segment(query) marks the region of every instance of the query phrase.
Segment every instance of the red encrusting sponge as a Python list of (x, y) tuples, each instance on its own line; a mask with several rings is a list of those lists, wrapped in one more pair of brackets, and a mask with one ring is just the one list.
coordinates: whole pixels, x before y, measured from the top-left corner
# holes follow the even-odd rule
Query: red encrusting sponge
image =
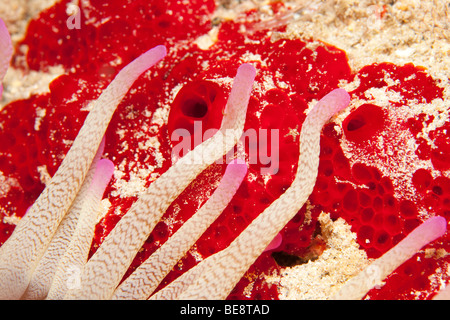
[[(152, 174), (143, 178), (145, 187), (170, 167), (173, 142), (169, 138), (179, 128), (192, 133), (194, 122), (202, 123), (202, 131), (220, 126), (223, 110), (230, 88), (224, 79), (233, 78), (233, 70), (245, 60), (259, 69), (255, 82), (259, 85), (251, 96), (244, 130), (279, 129), (277, 174), (263, 176), (260, 169), (268, 166), (259, 159), (249, 165), (248, 174), (225, 210), (163, 281), (163, 286), (205, 258), (227, 246), (252, 220), (284, 192), (292, 184), (299, 156), (299, 135), (308, 105), (338, 87), (341, 81), (351, 82), (358, 76), (360, 85), (350, 93), (352, 98), (364, 100), (367, 89), (386, 87), (400, 96), (403, 101), (390, 104), (391, 111), (412, 101), (426, 103), (443, 98), (443, 88), (421, 68), (408, 64), (400, 67), (390, 63), (372, 64), (352, 73), (344, 51), (319, 41), (314, 44), (297, 39), (272, 40), (268, 30), (260, 30), (250, 34), (241, 34), (242, 24), (229, 21), (221, 23), (217, 43), (202, 51), (193, 41), (209, 31), (215, 1), (191, 1), (186, 5), (176, 1), (152, 2), (137, 0), (125, 7), (116, 0), (92, 5), (87, 11), (81, 2), (82, 30), (66, 28), (66, 7), (70, 0), (63, 0), (41, 13), (39, 17), (31, 21), (23, 43), (29, 47), (25, 57), (30, 70), (46, 70), (50, 66), (62, 64), (67, 73), (51, 82), (49, 93), (10, 103), (0, 111), (0, 172), (12, 182), (0, 198), (0, 245), (8, 238), (15, 226), (4, 221), (11, 216), (21, 217), (43, 189), (45, 173), (53, 175), (76, 136), (88, 112), (89, 101), (94, 100), (123, 66), (164, 39), (170, 51), (164, 61), (138, 80), (117, 109), (106, 134), (105, 154), (123, 175), (114, 177), (105, 194), (111, 204), (108, 214), (97, 226), (91, 254), (137, 198), (137, 194), (121, 194), (118, 185), (130, 182), (140, 171), (152, 167)], [(234, 289), (229, 299), (278, 299), (277, 286), (266, 283), (265, 276), (279, 271), (281, 262), (277, 254), (304, 261), (317, 258), (326, 248), (318, 219), (322, 211), (329, 213), (332, 219), (343, 218), (357, 235), (357, 242), (370, 258), (379, 258), (424, 221), (423, 212), (450, 219), (450, 181), (442, 172), (450, 168), (449, 123), (428, 132), (433, 145), (421, 136), (422, 128), (432, 120), (422, 113), (403, 120), (403, 128), (410, 131), (417, 145), (415, 153), (420, 160), (431, 160), (434, 170), (419, 167), (412, 174), (411, 184), (415, 190), (415, 198), (400, 196), (393, 177), (382, 174), (383, 168), (348, 159), (341, 145), (345, 138), (363, 151), (373, 152), (372, 144), (389, 126), (386, 107), (368, 101), (352, 111), (343, 122), (339, 131), (332, 122), (322, 130), (319, 172), (314, 190), (307, 203), (280, 233), (281, 243), (263, 253)], [(448, 267), (450, 256), (438, 253), (450, 252), (449, 237), (448, 233), (407, 261), (386, 279), (383, 287), (369, 291), (370, 299), (427, 299), (440, 289), (432, 280), (435, 275), (442, 282), (449, 283), (450, 275), (435, 273)], [(206, 201), (225, 170), (225, 164), (214, 164), (202, 173), (172, 204), (135, 259), (128, 274), (172, 235)], [(147, 145), (149, 138), (157, 142), (158, 147)], [(163, 120), (156, 118), (161, 110), (166, 110)], [(245, 22), (244, 26), (251, 27), (254, 22)], [(385, 82), (388, 75), (394, 84)], [(178, 27), (182, 16), (184, 27)], [(273, 138), (269, 130), (268, 143)], [(106, 21), (97, 25), (94, 21)]]

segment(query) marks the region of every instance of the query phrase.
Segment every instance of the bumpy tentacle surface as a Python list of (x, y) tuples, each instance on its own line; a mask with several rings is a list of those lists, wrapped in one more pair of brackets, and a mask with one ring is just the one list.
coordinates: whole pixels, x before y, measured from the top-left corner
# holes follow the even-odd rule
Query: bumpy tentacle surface
[(34, 271), (32, 278), (28, 287), (21, 299), (38, 300), (45, 299), (49, 291), (60, 259), (64, 254), (70, 242), (78, 221), (80, 214), (83, 210), (86, 200), (90, 197), (89, 193), (94, 176), (97, 169), (97, 164), (101, 157), (104, 150), (105, 140), (104, 137), (94, 158), (90, 168), (82, 185), (80, 191), (77, 195), (68, 212), (64, 217), (44, 254), (38, 263)]
[(69, 291), (65, 298), (94, 299), (107, 299), (111, 298), (120, 281), (137, 253), (161, 217), (172, 202), (203, 170), (226, 153), (236, 144), (243, 132), (247, 108), (256, 72), (253, 66), (244, 63), (238, 69), (226, 107), (224, 116), (220, 130), (212, 137), (195, 148), (171, 167), (160, 177), (150, 185), (148, 189), (121, 219), (86, 265), (81, 278), (81, 292), (76, 294)]
[(442, 236), (446, 231), (447, 222), (442, 216), (437, 216), (427, 220), (415, 229), (394, 247), (372, 263), (357, 275), (346, 282), (344, 286), (336, 293), (333, 299), (344, 300), (357, 300), (361, 299), (376, 285), (381, 285), (383, 280), (398, 267), (415, 254), (424, 246)]
[(300, 141), (300, 156), (296, 176), (292, 184), (284, 194), (267, 208), (231, 243), (229, 247), (206, 259), (163, 289), (155, 294), (151, 299), (225, 299), (246, 271), (286, 224), (301, 208), (313, 190), (318, 171), (320, 146), (320, 135), (323, 125), (335, 114), (347, 106), (350, 100), (348, 93), (341, 89), (336, 89), (322, 98), (307, 116), (301, 130)]
[(61, 221), (71, 205), (80, 189), (99, 146), (112, 116), (115, 110), (136, 79), (145, 71), (164, 57), (166, 53), (165, 46), (157, 46), (137, 58), (121, 70), (96, 101), (66, 157), (50, 182), (24, 217), (20, 221), (12, 235), (0, 248), (0, 299), (19, 299), (27, 288), (36, 265), (43, 254)]
[(11, 59), (13, 52), (13, 48), (11, 38), (4, 21), (0, 17), (0, 98), (2, 97), (3, 87), (1, 83), (5, 75), (10, 64)]
[(153, 292), (159, 284), (175, 265), (186, 253), (205, 231), (215, 220), (230, 202), (240, 185), (247, 172), (247, 166), (244, 160), (237, 159), (232, 161), (227, 167), (226, 171), (213, 195), (206, 202), (182, 227), (145, 261), (120, 285), (114, 293), (113, 299), (147, 299)]
[(109, 159), (101, 159), (95, 171), (95, 175), (83, 202), (80, 216), (74, 234), (66, 251), (59, 262), (53, 281), (47, 297), (50, 300), (63, 299), (68, 289), (71, 288), (76, 290), (82, 270), (87, 261), (96, 225), (100, 217), (99, 212), (100, 204), (104, 191), (110, 180), (114, 171), (114, 165)]

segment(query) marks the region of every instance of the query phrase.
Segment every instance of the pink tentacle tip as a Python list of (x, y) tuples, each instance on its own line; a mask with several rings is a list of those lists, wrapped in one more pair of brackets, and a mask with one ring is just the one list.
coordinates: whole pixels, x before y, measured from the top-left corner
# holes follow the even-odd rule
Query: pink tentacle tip
[(156, 64), (159, 61), (164, 58), (167, 54), (167, 50), (165, 46), (163, 45), (159, 45), (150, 49), (146, 52), (140, 56), (151, 63), (148, 64), (152, 65)]
[(282, 236), (279, 232), (267, 247), (264, 251), (264, 252), (276, 249), (281, 245), (283, 238), (282, 240)]
[(423, 227), (428, 226), (430, 229), (430, 233), (431, 231), (434, 235), (436, 239), (440, 237), (446, 233), (447, 231), (447, 222), (445, 218), (441, 216), (436, 216), (429, 219), (423, 223)]
[(162, 58), (166, 56), (167, 54), (167, 50), (166, 46), (162, 45), (158, 45), (151, 49), (150, 50)]
[(441, 216), (436, 216), (428, 219), (412, 231), (402, 242), (414, 244), (418, 247), (422, 247), (430, 243), (439, 238), (445, 234), (447, 230), (447, 222), (445, 218)]
[[(13, 50), (11, 38), (5, 23), (0, 17), (0, 82), (2, 81), (10, 64), (11, 58), (12, 58)], [(0, 99), (2, 95), (3, 88), (0, 83)]]
[(103, 193), (111, 179), (114, 172), (114, 165), (112, 161), (108, 159), (101, 159), (97, 164), (97, 166), (91, 187), (96, 193), (103, 194)]
[(245, 160), (241, 159), (237, 158), (239, 159), (235, 159), (230, 162), (226, 169), (225, 174), (226, 175), (233, 174), (231, 175), (241, 177), (243, 178), (247, 173), (248, 168), (246, 163)]
[(346, 90), (338, 88), (333, 90), (323, 97), (319, 102), (319, 103), (329, 107), (333, 114), (335, 114), (346, 108), (349, 104), (351, 99), (350, 96)]
[(256, 70), (254, 66), (250, 64), (246, 63), (241, 65), (240, 65), (237, 72), (238, 75), (242, 75), (249, 79), (251, 79), (251, 81), (253, 81), (256, 75)]
[(126, 70), (132, 70), (133, 75), (135, 73), (140, 74), (147, 70), (150, 67), (156, 64), (165, 57), (167, 53), (167, 48), (163, 45), (159, 45), (154, 47), (143, 53), (129, 64), (121, 70), (123, 74), (127, 75)]

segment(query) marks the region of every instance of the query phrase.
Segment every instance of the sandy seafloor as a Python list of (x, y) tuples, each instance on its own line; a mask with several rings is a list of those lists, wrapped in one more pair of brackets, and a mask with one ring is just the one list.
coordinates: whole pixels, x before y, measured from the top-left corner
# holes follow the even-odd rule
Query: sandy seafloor
[[(241, 13), (254, 8), (258, 9), (268, 25), (278, 26), (281, 22), (289, 24), (286, 33), (272, 36), (307, 39), (318, 39), (346, 51), (351, 69), (357, 70), (364, 66), (377, 62), (390, 62), (400, 65), (410, 63), (425, 67), (432, 77), (440, 81), (439, 86), (444, 87), (444, 99), (426, 107), (436, 108), (436, 112), (449, 109), (450, 27), (450, 3), (446, 1), (401, 0), (397, 1), (353, 0), (329, 0), (325, 1), (305, 0), (284, 1), (289, 11), (274, 16), (266, 0), (218, 0), (215, 16), (221, 19), (242, 19)], [(280, 285), (280, 299), (325, 299), (331, 296), (340, 286), (347, 279), (356, 273), (369, 263), (365, 253), (359, 247), (355, 240), (356, 236), (342, 219), (332, 222), (326, 213), (320, 216), (323, 234), (327, 235), (328, 247), (318, 259), (305, 264), (285, 269), (281, 276), (267, 279)], [(47, 73), (32, 72), (25, 75), (18, 70), (10, 69), (7, 74), (4, 83), (5, 90), (0, 105), (0, 109), (9, 102), (23, 98), (27, 98), (30, 94), (48, 91), (48, 84), (63, 72), (62, 68), (54, 67)], [(30, 19), (37, 16), (40, 11), (52, 5), (55, 0), (0, 0), (0, 17), (6, 22), (14, 43), (21, 40)], [(199, 40), (201, 46), (214, 41), (217, 29), (213, 30)], [(353, 84), (346, 84), (350, 89)]]

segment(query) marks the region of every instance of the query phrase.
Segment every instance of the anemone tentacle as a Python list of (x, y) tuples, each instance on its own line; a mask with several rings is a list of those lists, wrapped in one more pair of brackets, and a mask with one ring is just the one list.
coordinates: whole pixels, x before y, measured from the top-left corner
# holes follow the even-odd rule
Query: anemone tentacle
[(79, 192), (67, 213), (62, 220), (50, 242), (45, 252), (39, 261), (34, 271), (30, 282), (25, 292), (21, 298), (30, 300), (41, 299), (45, 299), (50, 289), (59, 261), (64, 254), (71, 240), (74, 231), (76, 227), (85, 202), (89, 196), (90, 186), (93, 181), (98, 162), (103, 154), (105, 143), (105, 137), (103, 139)]
[(381, 285), (382, 281), (398, 267), (420, 250), (424, 246), (442, 236), (446, 231), (447, 222), (445, 218), (440, 216), (436, 216), (427, 220), (416, 228), (401, 241), (391, 249), (373, 262), (356, 276), (347, 281), (344, 285), (333, 297), (333, 299), (348, 300), (362, 299), (374, 286)]
[(12, 56), (13, 52), (13, 48), (11, 38), (7, 28), (3, 20), (0, 17), (0, 99), (2, 96), (3, 90), (2, 81), (6, 73), (10, 63)]
[(346, 107), (351, 99), (344, 89), (335, 89), (320, 100), (310, 112), (303, 123), (300, 138), (300, 154), (296, 176), (292, 184), (281, 197), (276, 200), (257, 217), (227, 248), (207, 258), (150, 298), (153, 299), (225, 299), (243, 275), (279, 232), (286, 224), (301, 208), (308, 198), (314, 187), (318, 171), (320, 147), (320, 135), (322, 127), (333, 115)]
[(196, 147), (182, 158), (151, 184), (147, 190), (121, 219), (105, 239), (99, 248), (86, 265), (81, 277), (81, 290), (76, 293), (69, 291), (65, 298), (72, 299), (110, 299), (132, 261), (159, 220), (172, 202), (201, 172), (235, 146), (242, 134), (246, 117), (247, 106), (249, 101), (256, 72), (255, 68), (248, 64), (243, 64), (238, 69), (224, 113), (224, 116), (220, 130), (212, 137)]
[(436, 294), (433, 298), (433, 300), (450, 300), (450, 285), (447, 285), (447, 286)]
[(247, 172), (247, 166), (244, 160), (236, 159), (229, 164), (217, 188), (212, 195), (202, 207), (171, 237), (130, 275), (114, 292), (113, 299), (147, 299), (153, 292), (159, 284), (175, 265), (186, 253), (211, 224), (212, 224), (230, 202), (240, 185)]
[(19, 299), (27, 288), (36, 265), (50, 242), (64, 216), (70, 207), (80, 189), (102, 140), (110, 120), (117, 107), (134, 82), (142, 73), (155, 64), (165, 56), (166, 50), (164, 46), (158, 46), (143, 54), (123, 68), (95, 102), (72, 146), (52, 179), (38, 198), (18, 224), (10, 238), (0, 247), (0, 299)]
[(114, 171), (114, 164), (108, 159), (101, 159), (98, 164), (93, 180), (89, 187), (89, 189), (83, 202), (80, 216), (77, 225), (67, 249), (58, 264), (47, 298), (50, 300), (63, 299), (68, 289), (77, 285), (78, 277), (87, 261), (95, 230), (95, 226), (101, 217), (100, 202), (103, 196), (104, 191), (112, 176)]

